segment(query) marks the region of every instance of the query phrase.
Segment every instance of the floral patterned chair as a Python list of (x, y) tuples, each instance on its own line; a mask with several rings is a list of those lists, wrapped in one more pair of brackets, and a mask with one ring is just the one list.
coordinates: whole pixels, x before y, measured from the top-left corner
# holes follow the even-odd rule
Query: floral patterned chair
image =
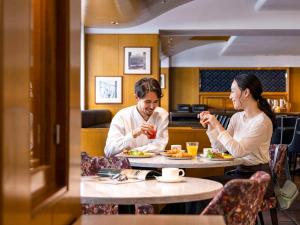
[[(128, 159), (123, 157), (112, 157), (108, 158), (104, 157), (91, 157), (85, 152), (81, 152), (81, 176), (91, 176), (96, 175), (98, 171), (102, 168), (115, 168), (126, 169), (131, 168)], [(114, 214), (118, 214), (118, 205), (112, 204), (81, 204), (82, 214), (107, 214), (105, 215)], [(152, 205), (142, 204), (135, 204), (135, 214), (153, 214), (154, 210)]]
[[(285, 165), (285, 159), (287, 152), (288, 146), (285, 144), (271, 144), (269, 148), (269, 152), (270, 156), (271, 159), (269, 163), (272, 172), (276, 177), (277, 175), (277, 179), (280, 179), (283, 169)], [(277, 211), (276, 206), (277, 208), (277, 200), (275, 196), (267, 198), (265, 198), (262, 203), (259, 214), (259, 216), (261, 224), (264, 224), (263, 216), (261, 212), (270, 210), (271, 220), (273, 225), (278, 225)], [(275, 151), (278, 147), (278, 151), (276, 159), (274, 159), (275, 155)]]
[(200, 215), (223, 215), (225, 220), (226, 224), (231, 225), (253, 225), (256, 223), (256, 219), (259, 208), (263, 200), (263, 197), (266, 191), (268, 184), (270, 180), (270, 175), (267, 173), (262, 171), (258, 171), (249, 179), (236, 179), (232, 180), (225, 184), (223, 188), (212, 200), (209, 204), (203, 211)]

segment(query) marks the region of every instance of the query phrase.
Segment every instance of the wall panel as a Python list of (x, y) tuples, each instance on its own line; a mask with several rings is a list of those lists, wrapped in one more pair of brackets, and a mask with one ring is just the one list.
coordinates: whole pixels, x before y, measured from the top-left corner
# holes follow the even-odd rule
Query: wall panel
[(179, 104), (185, 103), (186, 104), (198, 104), (199, 102), (199, 96), (198, 98), (199, 90), (198, 92), (199, 84), (199, 68), (180, 68), (176, 67), (178, 68), (170, 68), (170, 102), (171, 100), (170, 107), (170, 111), (174, 111), (176, 109), (176, 105)]
[(165, 76), (165, 88), (162, 89), (163, 97), (161, 100), (161, 107), (168, 111), (169, 111), (169, 68), (161, 68), (161, 74), (164, 74)]
[[(157, 34), (125, 34), (119, 35), (111, 34), (113, 35), (86, 34), (86, 56), (85, 60), (86, 64), (86, 85), (85, 98), (86, 102), (85, 109), (109, 109), (114, 114), (122, 108), (135, 104), (136, 102), (134, 94), (134, 85), (136, 81), (146, 76), (158, 79), (159, 78), (158, 43), (159, 39)], [(123, 76), (122, 85), (122, 103), (118, 104), (95, 104), (95, 76)], [(124, 75), (124, 47), (151, 47), (151, 75)]]
[(300, 80), (300, 68), (292, 68), (290, 69), (289, 78), (289, 86), (290, 98), (291, 106), (291, 111), (298, 112), (300, 112), (300, 94), (299, 90)]

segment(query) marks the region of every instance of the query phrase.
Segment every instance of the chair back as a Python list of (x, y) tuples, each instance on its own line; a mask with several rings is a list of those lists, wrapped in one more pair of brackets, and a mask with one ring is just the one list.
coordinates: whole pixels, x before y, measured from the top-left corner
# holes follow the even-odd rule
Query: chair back
[(282, 118), (284, 117), (279, 116), (281, 117), (276, 117), (276, 120), (277, 126), (273, 131), (271, 142), (273, 144), (281, 144), (282, 128)]
[(299, 153), (300, 151), (300, 119), (299, 117), (296, 121), (296, 123), (294, 131), (292, 140), (290, 144), (288, 145), (288, 149), (289, 153)]
[(228, 182), (203, 211), (201, 214), (204, 215), (223, 215), (225, 220), (226, 224), (231, 225), (236, 225), (240, 224), (247, 225), (254, 225), (256, 221), (256, 217), (260, 206), (262, 204), (263, 198), (270, 180), (270, 176), (267, 172), (259, 171), (254, 174), (250, 179), (235, 179)]
[(90, 157), (86, 152), (82, 152), (81, 155), (81, 175), (84, 176), (91, 176), (96, 175), (99, 170), (103, 168), (110, 168), (123, 169), (127, 169), (131, 168), (130, 163), (128, 159), (124, 157), (115, 157), (117, 156), (111, 157)]
[(281, 144), (289, 144), (291, 143), (295, 128), (295, 124), (296, 124), (297, 117), (282, 117), (282, 131), (281, 140)]
[[(269, 148), (270, 159), (271, 159), (269, 163), (272, 174), (276, 176), (278, 178), (280, 178), (282, 172), (285, 165), (285, 158), (287, 153), (288, 145), (284, 144), (271, 144)], [(275, 157), (275, 153), (277, 147), (277, 154)]]

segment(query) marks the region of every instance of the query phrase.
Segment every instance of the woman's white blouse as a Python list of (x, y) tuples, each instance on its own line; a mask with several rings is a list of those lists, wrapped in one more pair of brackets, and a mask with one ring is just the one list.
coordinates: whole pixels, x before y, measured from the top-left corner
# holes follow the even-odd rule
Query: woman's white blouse
[(242, 157), (244, 161), (243, 165), (252, 165), (263, 164), (268, 163), (270, 159), (269, 152), (269, 147), (272, 135), (273, 130), (273, 126), (271, 120), (263, 111), (254, 117), (246, 120), (244, 112), (238, 112), (231, 117), (228, 129), (220, 133), (217, 132), (216, 128), (207, 132), (207, 134), (213, 147), (222, 151), (227, 151), (235, 157)]

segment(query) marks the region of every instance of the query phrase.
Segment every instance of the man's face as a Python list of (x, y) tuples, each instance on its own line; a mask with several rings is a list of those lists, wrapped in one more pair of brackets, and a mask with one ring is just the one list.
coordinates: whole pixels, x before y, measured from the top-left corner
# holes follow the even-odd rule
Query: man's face
[(155, 92), (150, 92), (146, 94), (144, 98), (138, 98), (137, 96), (137, 104), (140, 111), (144, 114), (150, 117), (153, 113), (155, 109), (158, 105), (159, 104), (159, 100)]

